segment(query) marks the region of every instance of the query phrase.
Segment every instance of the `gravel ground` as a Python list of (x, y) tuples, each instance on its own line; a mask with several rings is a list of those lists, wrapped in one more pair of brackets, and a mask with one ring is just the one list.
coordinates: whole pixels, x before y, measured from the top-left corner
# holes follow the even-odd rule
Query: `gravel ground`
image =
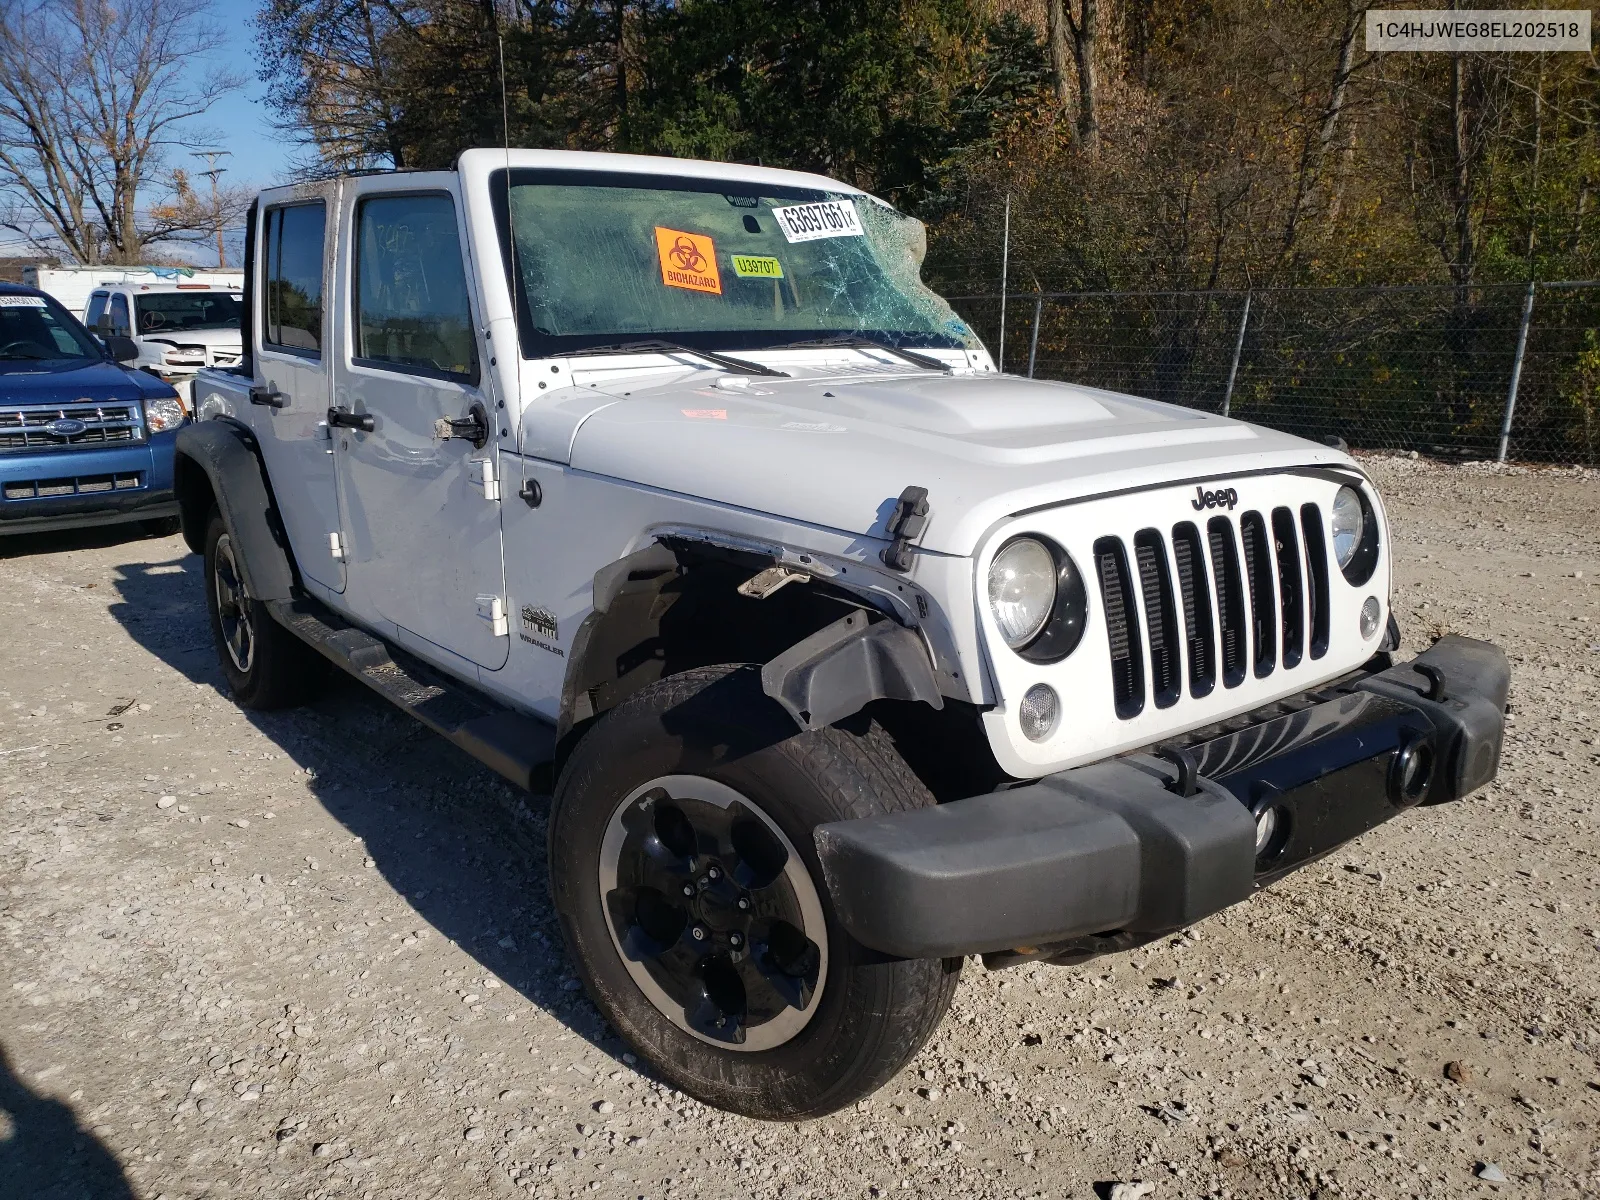
[(1375, 458), (1398, 541), (1397, 611), (1411, 652), (1444, 630), (1496, 639), (1512, 655), (1514, 711), (1500, 783), (1460, 804), (1413, 813), (1178, 938), (1077, 969), (1033, 967), (992, 974), (969, 962), (954, 1009), (933, 1042), (896, 1081), (857, 1108), (805, 1125), (765, 1125), (711, 1111), (654, 1083), (606, 1030), (567, 971), (542, 877), (545, 802), (521, 796), (351, 683), (300, 713), (246, 716), (222, 693), (204, 621), (198, 563), (179, 541), (103, 532), (12, 540), (0, 554), (0, 1195), (38, 1197), (354, 1196), (857, 1197), (861, 1196), (1600, 1196), (1600, 838), (1596, 835), (1600, 708), (1600, 475), (1518, 472)]

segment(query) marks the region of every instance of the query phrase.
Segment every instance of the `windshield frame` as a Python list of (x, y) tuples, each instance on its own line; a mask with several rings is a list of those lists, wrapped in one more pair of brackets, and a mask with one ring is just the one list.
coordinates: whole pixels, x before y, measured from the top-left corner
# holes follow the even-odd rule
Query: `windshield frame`
[(0, 373), (39, 373), (79, 369), (86, 363), (109, 361), (109, 354), (102, 343), (63, 305), (48, 293), (7, 291), (4, 295), (15, 296), (19, 295), (42, 301), (42, 306), (54, 316), (81, 348), (88, 347), (90, 353), (77, 357), (64, 356), (56, 358), (0, 358)]
[(524, 360), (546, 359), (623, 340), (669, 340), (698, 351), (752, 352), (786, 350), (788, 342), (841, 337), (870, 338), (892, 346), (964, 351), (969, 347), (956, 336), (918, 330), (865, 329), (857, 326), (781, 331), (771, 329), (611, 331), (577, 334), (545, 334), (537, 330), (522, 276), (515, 268), (509, 216), (509, 194), (512, 187), (552, 185), (645, 189), (656, 188), (758, 198), (776, 192), (798, 203), (812, 203), (841, 196), (899, 211), (867, 194), (842, 184), (833, 189), (746, 179), (555, 167), (502, 167), (489, 172), (489, 194), (503, 269), (514, 306), (520, 352)]

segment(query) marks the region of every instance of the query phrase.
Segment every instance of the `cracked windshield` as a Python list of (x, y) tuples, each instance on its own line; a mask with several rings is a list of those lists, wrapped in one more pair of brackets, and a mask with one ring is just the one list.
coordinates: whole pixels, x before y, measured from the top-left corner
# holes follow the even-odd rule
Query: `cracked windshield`
[[(668, 338), (703, 349), (755, 349), (836, 336), (866, 336), (900, 346), (959, 348), (978, 344), (968, 326), (919, 279), (926, 238), (921, 223), (867, 197), (814, 190), (769, 191), (756, 184), (649, 177), (514, 171), (509, 196), (523, 351), (529, 358), (620, 339)], [(506, 193), (503, 174), (494, 186), (503, 243), (506, 235)]]

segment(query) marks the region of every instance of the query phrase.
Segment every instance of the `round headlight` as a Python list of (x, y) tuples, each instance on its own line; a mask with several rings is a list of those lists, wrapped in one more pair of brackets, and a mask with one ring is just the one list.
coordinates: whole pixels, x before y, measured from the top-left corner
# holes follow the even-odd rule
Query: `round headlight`
[(1349, 567), (1362, 543), (1365, 527), (1365, 507), (1359, 493), (1353, 488), (1347, 486), (1340, 488), (1333, 501), (1331, 525), (1334, 555), (1341, 570)]
[(1056, 599), (1057, 562), (1047, 547), (1033, 538), (1019, 537), (1005, 545), (994, 558), (989, 568), (987, 588), (991, 613), (1007, 646), (1017, 649), (1026, 645), (1037, 636), (1049, 618)]

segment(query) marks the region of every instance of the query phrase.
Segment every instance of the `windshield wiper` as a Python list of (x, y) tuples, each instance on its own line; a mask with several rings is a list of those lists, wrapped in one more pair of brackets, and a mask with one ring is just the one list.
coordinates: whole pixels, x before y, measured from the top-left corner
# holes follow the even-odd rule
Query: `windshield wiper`
[(674, 352), (692, 355), (729, 370), (751, 375), (789, 378), (788, 373), (776, 370), (748, 361), (712, 352), (697, 349), (666, 340), (648, 339), (621, 343), (604, 344), (567, 352), (565, 357), (595, 356), (631, 353)]
[(772, 349), (840, 348), (875, 349), (895, 356), (914, 365), (938, 371), (947, 375), (955, 373), (949, 365), (933, 357), (904, 349), (882, 341), (857, 335), (848, 335), (836, 337), (805, 340), (785, 343)]

